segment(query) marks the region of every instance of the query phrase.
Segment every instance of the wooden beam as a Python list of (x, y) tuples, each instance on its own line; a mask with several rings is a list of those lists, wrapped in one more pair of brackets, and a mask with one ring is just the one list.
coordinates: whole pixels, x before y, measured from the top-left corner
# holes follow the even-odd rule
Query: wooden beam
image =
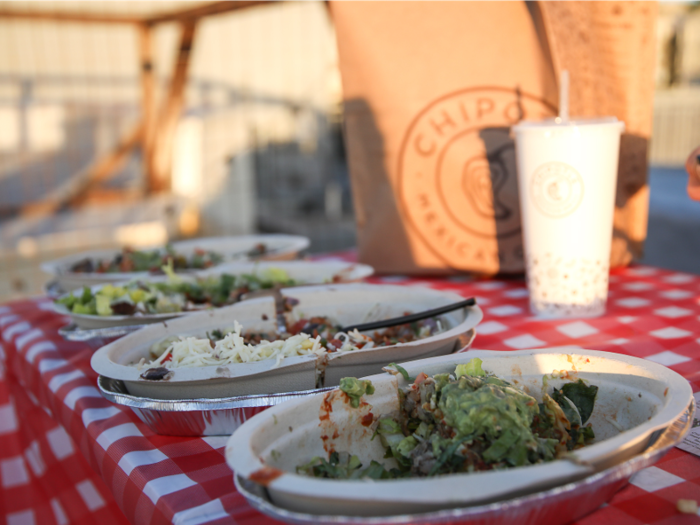
[(143, 171), (149, 187), (156, 177), (153, 162), (153, 150), (154, 136), (157, 120), (155, 93), (156, 84), (155, 77), (155, 69), (152, 40), (153, 31), (152, 26), (141, 23), (138, 27), (139, 37), (139, 53), (142, 99), (141, 103), (143, 124), (144, 128), (141, 142)]
[(191, 8), (182, 10), (178, 10), (168, 13), (155, 15), (144, 20), (150, 24), (157, 24), (169, 22), (182, 21), (230, 12), (263, 5), (273, 5), (279, 2), (275, 0), (237, 0), (235, 1), (220, 1), (208, 3)]
[(92, 189), (80, 198), (80, 205), (116, 204), (117, 203), (121, 204), (140, 200), (144, 197), (142, 193), (139, 189), (133, 188), (102, 188), (98, 187)]
[(43, 200), (35, 203), (30, 203), (22, 208), (21, 214), (25, 216), (48, 215), (53, 214), (67, 204), (80, 202), (86, 193), (111, 176), (122, 166), (128, 154), (140, 143), (143, 131), (143, 125), (140, 121), (121, 141), (116, 148), (84, 169), (54, 190)]
[(177, 57), (170, 83), (170, 89), (154, 133), (150, 164), (152, 170), (149, 182), (149, 190), (155, 192), (163, 191), (170, 188), (170, 175), (172, 160), (173, 143), (176, 130), (185, 102), (185, 91), (192, 48), (198, 19), (192, 19), (182, 22), (182, 30)]
[(276, 4), (278, 0), (238, 0), (236, 1), (221, 1), (204, 3), (195, 7), (149, 16), (136, 17), (119, 14), (110, 14), (83, 12), (30, 10), (14, 9), (0, 9), (0, 19), (6, 18), (34, 20), (44, 20), (58, 22), (96, 23), (121, 24), (142, 24), (153, 25), (163, 23), (180, 21), (245, 9), (251, 7)]
[(29, 11), (10, 9), (0, 9), (0, 19), (15, 19), (38, 20), (43, 20), (59, 22), (126, 24), (137, 24), (142, 22), (142, 19), (132, 16), (125, 16), (116, 14), (112, 15), (89, 13), (54, 11)]

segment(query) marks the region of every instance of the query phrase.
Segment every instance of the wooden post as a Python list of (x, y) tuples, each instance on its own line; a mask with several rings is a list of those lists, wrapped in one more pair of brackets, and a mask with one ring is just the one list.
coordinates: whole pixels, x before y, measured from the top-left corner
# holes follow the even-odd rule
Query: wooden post
[(170, 84), (170, 89), (154, 133), (150, 165), (152, 170), (150, 174), (149, 189), (154, 192), (163, 191), (170, 188), (170, 177), (174, 137), (185, 101), (185, 91), (193, 41), (198, 19), (182, 21), (182, 32), (176, 61)]
[(142, 113), (143, 131), (141, 147), (142, 151), (142, 164), (146, 181), (146, 187), (150, 190), (154, 186), (155, 173), (153, 163), (153, 145), (156, 122), (155, 77), (152, 42), (152, 25), (143, 23), (138, 26), (139, 40), (139, 51), (142, 98)]

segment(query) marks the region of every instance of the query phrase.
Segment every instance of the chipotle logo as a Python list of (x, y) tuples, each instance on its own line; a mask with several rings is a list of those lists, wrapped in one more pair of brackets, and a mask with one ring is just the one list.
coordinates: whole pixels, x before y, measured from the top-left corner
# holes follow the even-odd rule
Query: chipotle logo
[(494, 87), (469, 88), (446, 95), (432, 102), (416, 115), (407, 130), (401, 146), (398, 170), (398, 187), (403, 213), (424, 242), (446, 264), (457, 269), (488, 268), (515, 271), (521, 270), (523, 265), (520, 217), (514, 142), (510, 135), (510, 127), (522, 119), (541, 119), (555, 115), (555, 108), (540, 99), (514, 89)]
[(583, 199), (584, 185), (582, 176), (570, 165), (560, 162), (548, 162), (538, 167), (533, 175), (531, 185), (531, 196), (538, 209), (544, 214), (554, 218), (562, 217), (568, 215), (577, 209)]

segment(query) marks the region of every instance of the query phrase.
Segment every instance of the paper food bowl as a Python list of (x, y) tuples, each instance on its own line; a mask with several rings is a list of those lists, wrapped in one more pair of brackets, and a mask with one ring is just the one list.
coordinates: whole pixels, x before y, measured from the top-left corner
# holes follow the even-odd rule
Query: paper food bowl
[[(332, 387), (302, 391), (290, 391), (281, 393), (257, 395), (248, 395), (209, 399), (190, 399), (174, 400), (152, 399), (128, 394), (123, 382), (102, 376), (98, 376), (98, 387), (103, 397), (116, 404), (129, 407), (153, 432), (163, 435), (190, 436), (231, 435), (241, 424), (254, 415), (270, 407), (292, 399), (314, 395), (322, 391), (331, 390)], [(474, 328), (460, 335), (455, 348), (464, 351), (469, 348), (476, 335)]]
[[(300, 253), (310, 245), (309, 239), (305, 237), (286, 235), (250, 235), (246, 236), (216, 237), (195, 239), (172, 243), (173, 248), (178, 252), (189, 254), (198, 249), (217, 252), (223, 255), (224, 259), (222, 263), (234, 261), (244, 261), (248, 259), (245, 253), (261, 243), (267, 245), (268, 253), (259, 257), (260, 260), (288, 260), (297, 258)], [(76, 263), (86, 258), (105, 259), (110, 259), (122, 251), (114, 249), (109, 250), (94, 250), (83, 252), (41, 264), (41, 269), (52, 276), (61, 290), (68, 291), (84, 286), (91, 286), (103, 283), (113, 283), (138, 278), (144, 278), (149, 276), (149, 272), (129, 272), (99, 273), (73, 272), (69, 269)], [(145, 249), (156, 249), (162, 246), (157, 246)]]
[[(626, 460), (641, 452), (686, 410), (692, 401), (692, 389), (683, 377), (659, 364), (623, 355), (566, 347), (508, 352), (474, 351), (402, 364), (410, 375), (452, 372), (457, 364), (479, 356), (483, 369), (522, 387), (540, 400), (544, 374), (565, 370), (571, 379), (582, 378), (599, 387), (595, 408), (590, 420), (596, 435), (595, 443), (572, 453), (571, 458), (527, 467), (416, 479), (354, 481), (319, 479), (295, 474), (295, 468), (316, 456), (327, 457), (324, 446), (358, 455), (364, 465), (373, 460), (384, 463), (384, 449), (378, 439), (371, 440), (375, 428), (361, 425), (361, 418), (371, 411), (375, 418), (398, 410), (397, 384), (405, 385), (403, 378), (386, 373), (370, 376), (376, 392), (363, 398), (369, 405), (353, 410), (338, 390), (302, 400), (281, 404), (253, 417), (233, 434), (226, 447), (227, 462), (237, 476), (264, 484), (274, 505), (294, 511), (320, 515), (379, 516), (419, 513), (493, 502), (542, 490), (577, 480)], [(549, 378), (549, 385), (559, 387), (567, 380)], [(319, 417), (325, 402), (324, 420)]]
[[(270, 268), (284, 269), (290, 278), (305, 284), (315, 284), (339, 282), (355, 282), (372, 275), (374, 269), (369, 265), (343, 262), (283, 261), (275, 262), (242, 262), (221, 264), (214, 268), (199, 272), (195, 275), (182, 275), (182, 278), (193, 281), (200, 277), (214, 276), (224, 274), (236, 275), (261, 273)], [(121, 326), (149, 324), (186, 315), (192, 314), (192, 312), (183, 312), (136, 315), (117, 315), (105, 316), (81, 314), (71, 312), (65, 305), (54, 303), (54, 309), (59, 314), (69, 316), (74, 324), (81, 329), (94, 329)], [(167, 282), (168, 276), (151, 276), (140, 279), (146, 282)], [(100, 289), (104, 284), (91, 286), (94, 292)], [(72, 293), (79, 294), (83, 288), (79, 288)], [(67, 293), (58, 297), (66, 297)]]
[(264, 244), (267, 249), (266, 253), (253, 259), (271, 261), (292, 260), (298, 258), (299, 254), (309, 247), (310, 241), (307, 237), (281, 234), (263, 234), (261, 235), (229, 236), (192, 239), (173, 243), (173, 247), (180, 251), (188, 251), (196, 249), (201, 249), (209, 251), (216, 251), (224, 255), (224, 261), (250, 261), (251, 259), (246, 253), (259, 244)]
[[(411, 342), (344, 353), (329, 353), (322, 357), (306, 356), (285, 358), (277, 368), (274, 359), (250, 363), (173, 369), (167, 380), (147, 380), (140, 377), (147, 367), (140, 370), (134, 365), (143, 357), (148, 357), (150, 346), (168, 337), (178, 335), (194, 335), (203, 337), (207, 331), (232, 327), (235, 319), (247, 330), (273, 331), (275, 327), (275, 307), (272, 298), (265, 297), (250, 300), (227, 307), (188, 315), (177, 319), (161, 322), (137, 331), (107, 345), (96, 352), (91, 361), (92, 368), (99, 374), (109, 378), (122, 380), (130, 394), (150, 398), (175, 400), (179, 399), (212, 398), (306, 390), (322, 386), (336, 386), (342, 377), (366, 375), (378, 372), (388, 363), (447, 354), (459, 349), (460, 336), (476, 326), (483, 317), (478, 305), (439, 316), (448, 329), (429, 337)], [(405, 313), (424, 311), (460, 301), (464, 298), (453, 293), (423, 288), (357, 283), (353, 284), (324, 285), (283, 289), (283, 295), (298, 300), (295, 311), (307, 316), (330, 316), (343, 326), (401, 316)]]

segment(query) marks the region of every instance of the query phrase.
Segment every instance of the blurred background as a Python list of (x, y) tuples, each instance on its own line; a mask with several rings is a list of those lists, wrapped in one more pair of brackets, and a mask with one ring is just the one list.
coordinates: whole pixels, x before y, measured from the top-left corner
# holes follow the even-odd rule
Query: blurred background
[[(326, 252), (355, 246), (354, 220), (342, 134), (342, 93), (333, 25), (324, 2), (0, 2), (0, 302), (41, 291), (46, 278), (39, 268), (40, 263), (75, 251), (124, 245), (147, 246), (187, 237), (273, 232), (310, 236), (312, 252)], [(690, 202), (685, 193), (686, 177), (682, 167), (689, 152), (700, 143), (700, 8), (698, 3), (661, 2), (657, 31), (656, 91), (651, 149), (649, 234), (643, 263), (700, 274), (700, 203)]]

